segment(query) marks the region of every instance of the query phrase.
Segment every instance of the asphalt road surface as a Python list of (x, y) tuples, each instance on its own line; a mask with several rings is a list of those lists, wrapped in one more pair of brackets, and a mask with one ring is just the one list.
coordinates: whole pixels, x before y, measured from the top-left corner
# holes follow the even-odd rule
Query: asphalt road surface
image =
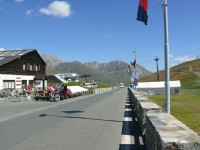
[(127, 88), (122, 88), (92, 96), (84, 96), (73, 99), (69, 99), (62, 102), (38, 102), (34, 101), (20, 102), (11, 102), (13, 103), (3, 102), (0, 103), (0, 150), (118, 150), (122, 139), (122, 128), (124, 117), (125, 104), (127, 96)]

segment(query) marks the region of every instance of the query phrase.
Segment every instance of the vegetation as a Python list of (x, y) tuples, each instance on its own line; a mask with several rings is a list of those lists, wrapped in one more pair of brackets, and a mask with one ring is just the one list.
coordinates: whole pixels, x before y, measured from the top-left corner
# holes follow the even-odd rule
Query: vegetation
[[(190, 128), (194, 131), (200, 134), (200, 84), (199, 79), (200, 81), (200, 64), (200, 59), (195, 60), (187, 62), (174, 67), (170, 69), (170, 79), (173, 80), (180, 80), (182, 88), (181, 89), (181, 93), (179, 94), (174, 94), (170, 96), (170, 102), (171, 102), (170, 106), (171, 110), (171, 114)], [(147, 97), (151, 100), (156, 103), (163, 108), (164, 102), (164, 95), (148, 95)], [(152, 75), (139, 80), (141, 81), (145, 81), (147, 82), (152, 81), (156, 81), (157, 77), (155, 73)], [(160, 79), (164, 81), (164, 71), (163, 71), (161, 72), (160, 73)]]
[[(199, 73), (200, 69), (200, 59), (196, 59), (196, 60), (186, 62), (171, 68), (170, 71), (170, 79), (171, 81), (176, 80), (180, 80), (181, 82), (182, 88), (193, 88), (194, 84), (196, 84), (200, 79)], [(147, 82), (152, 81), (150, 82), (157, 81), (157, 74), (155, 73), (151, 75), (140, 79), (139, 82)], [(164, 81), (165, 79), (165, 71), (160, 71), (159, 74), (160, 81)], [(196, 87), (200, 87), (200, 84), (198, 84), (194, 86)]]
[(111, 86), (108, 84), (101, 83), (99, 84), (98, 84), (97, 88), (107, 88)]
[(82, 82), (69, 82), (68, 81), (67, 86), (79, 86), (83, 84)]
[[(173, 95), (172, 94), (170, 99), (171, 105), (171, 114), (186, 125), (187, 126), (193, 130), (198, 133), (200, 133), (200, 108), (200, 89), (193, 91), (187, 90), (189, 91), (179, 94)], [(156, 103), (163, 108), (164, 100), (164, 95), (148, 95), (147, 97), (151, 100)]]

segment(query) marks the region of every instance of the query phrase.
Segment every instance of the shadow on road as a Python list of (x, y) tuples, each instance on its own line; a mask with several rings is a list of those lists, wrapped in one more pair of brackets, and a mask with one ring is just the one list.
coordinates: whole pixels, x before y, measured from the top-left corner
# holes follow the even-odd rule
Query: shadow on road
[(72, 111), (62, 111), (62, 112), (70, 114), (77, 113), (83, 113), (85, 111), (79, 111), (76, 110)]
[(143, 137), (141, 129), (139, 125), (138, 119), (135, 112), (133, 104), (129, 96), (128, 98), (127, 96), (126, 101), (125, 110), (124, 114), (124, 118), (127, 118), (123, 120), (122, 133), (122, 142), (119, 147), (119, 150), (146, 150), (146, 148), (143, 141)]
[(64, 118), (77, 119), (93, 120), (97, 121), (101, 121), (116, 122), (124, 122), (122, 121), (107, 119), (96, 118), (84, 117), (80, 116), (75, 113), (82, 113), (85, 111), (79, 111), (75, 110), (73, 111), (61, 111), (64, 113), (70, 114), (70, 116), (62, 115), (64, 116), (58, 115), (43, 114), (42, 114), (37, 117), (44, 117), (51, 116)]

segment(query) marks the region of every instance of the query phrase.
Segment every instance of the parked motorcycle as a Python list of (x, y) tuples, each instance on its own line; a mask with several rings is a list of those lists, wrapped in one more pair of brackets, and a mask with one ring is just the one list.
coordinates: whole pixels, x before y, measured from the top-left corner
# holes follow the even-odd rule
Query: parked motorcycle
[(53, 91), (49, 93), (49, 100), (55, 102), (56, 102), (60, 100), (60, 93), (56, 91)]

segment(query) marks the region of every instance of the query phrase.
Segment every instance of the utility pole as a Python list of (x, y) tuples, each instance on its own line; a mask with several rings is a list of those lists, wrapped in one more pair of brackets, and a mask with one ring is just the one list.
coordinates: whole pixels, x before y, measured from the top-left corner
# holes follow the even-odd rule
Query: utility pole
[(159, 58), (156, 56), (156, 58), (154, 60), (156, 61), (157, 71), (157, 81), (159, 81), (159, 73), (158, 62)]
[(164, 10), (163, 9), (164, 17), (164, 32), (165, 36), (164, 34), (165, 40), (164, 39), (165, 43), (164, 46), (165, 56), (165, 112), (170, 114), (170, 77), (169, 62), (169, 47), (168, 32), (168, 11), (167, 6), (168, 8), (167, 1), (168, 0), (164, 0), (163, 4)]

